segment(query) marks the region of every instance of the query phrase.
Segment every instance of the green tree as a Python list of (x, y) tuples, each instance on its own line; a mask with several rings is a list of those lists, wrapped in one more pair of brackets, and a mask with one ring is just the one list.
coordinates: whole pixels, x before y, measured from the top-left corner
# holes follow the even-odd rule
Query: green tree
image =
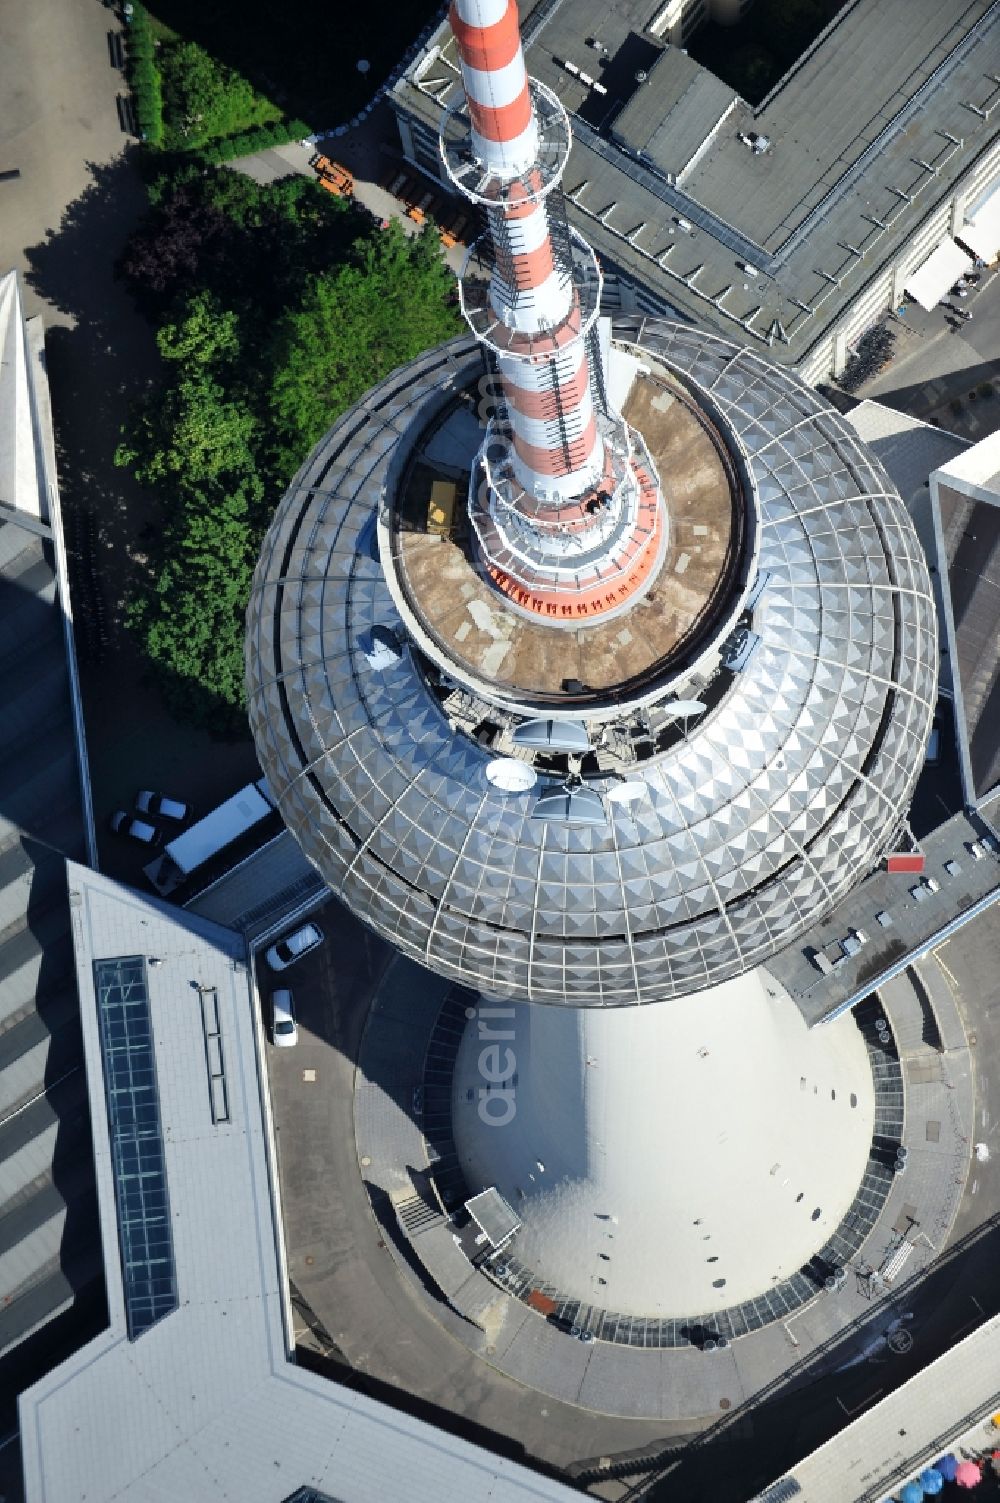
[[(171, 309), (156, 338), (163, 365), (163, 382), (136, 408), (116, 457), (165, 502), (145, 580), (127, 605), (127, 618), (176, 715), (217, 728), (244, 728), (243, 624), (252, 574), (270, 506), (313, 445), (345, 408), (392, 368), (460, 329), (452, 280), (442, 260), (435, 231), (408, 240), (398, 227), (353, 239), (362, 221), (303, 178), (265, 188), (231, 172), (195, 173), (183, 166), (158, 178), (154, 214), (123, 258), (123, 269), (135, 289), (163, 286), (153, 309)], [(165, 225), (197, 222), (205, 221), (185, 246), (182, 277), (156, 259), (156, 243)]]
[(132, 601), (127, 618), (159, 677), (168, 703), (184, 718), (222, 729), (240, 726), (243, 701), (243, 643), (245, 614), (258, 538), (248, 523), (248, 497), (238, 490), (230, 494), (214, 491), (187, 496), (168, 529), (163, 563), (145, 591)]
[(194, 42), (178, 41), (163, 47), (160, 65), (165, 123), (165, 145), (175, 148), (197, 148), (216, 138), (232, 135), (254, 126), (281, 119), (280, 109), (255, 91), (247, 80), (234, 70), (217, 61)]
[(166, 391), (142, 406), (135, 417), (129, 439), (120, 446), (115, 461), (133, 467), (140, 482), (150, 486), (169, 479), (195, 487), (227, 476), (235, 478), (250, 476), (256, 468), (252, 445), (256, 419), (239, 395), (231, 396), (216, 377), (234, 368), (241, 349), (236, 314), (221, 309), (210, 293), (197, 293), (190, 299), (180, 319), (158, 331), (157, 343), (164, 360), (176, 367), (177, 375)]
[(163, 492), (169, 502), (158, 551), (144, 586), (128, 606), (127, 619), (160, 677), (168, 702), (187, 718), (218, 726), (229, 711), (236, 715), (243, 701), (242, 644), (244, 614), (259, 534), (253, 523), (265, 491), (253, 453), (257, 425), (238, 376), (243, 350), (237, 314), (222, 308), (210, 293), (192, 295), (176, 321), (162, 327), (156, 340), (167, 371), (164, 387), (140, 406), (116, 459), (132, 467), (141, 483)]
[(216, 367), (234, 362), (240, 354), (239, 324), (235, 312), (222, 308), (217, 299), (207, 292), (197, 292), (189, 299), (183, 318), (178, 322), (167, 324), (157, 332), (156, 340), (161, 356), (166, 360), (203, 367)]
[(279, 471), (290, 473), (333, 422), (355, 400), (397, 366), (460, 330), (461, 323), (453, 302), (453, 281), (440, 255), (437, 235), (431, 226), (418, 236), (409, 239), (395, 222), (371, 240), (358, 242), (351, 262), (310, 280), (298, 307), (278, 323), (270, 353), (270, 402)]

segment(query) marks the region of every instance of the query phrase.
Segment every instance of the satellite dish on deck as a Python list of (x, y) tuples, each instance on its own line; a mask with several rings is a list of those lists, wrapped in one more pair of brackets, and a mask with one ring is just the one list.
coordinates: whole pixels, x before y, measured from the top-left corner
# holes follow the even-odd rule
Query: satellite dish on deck
[(638, 802), (647, 797), (649, 792), (647, 784), (642, 779), (630, 779), (617, 784), (605, 793), (609, 803), (625, 806)]
[(515, 793), (525, 792), (533, 788), (537, 781), (537, 774), (531, 766), (514, 758), (501, 757), (490, 760), (485, 769), (485, 776), (492, 786), (504, 792)]

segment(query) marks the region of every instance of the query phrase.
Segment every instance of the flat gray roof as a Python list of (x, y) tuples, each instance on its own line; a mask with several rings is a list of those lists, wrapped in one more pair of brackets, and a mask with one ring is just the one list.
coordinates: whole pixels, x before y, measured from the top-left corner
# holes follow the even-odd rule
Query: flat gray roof
[[(926, 858), (925, 876), (938, 882), (938, 891), (926, 891), (920, 875), (888, 872), (883, 866), (854, 888), (827, 918), (766, 964), (794, 999), (808, 1023), (815, 1024), (854, 1004), (1000, 898), (1000, 844), (991, 826), (976, 813), (960, 812), (947, 820), (919, 843)], [(861, 931), (868, 939), (856, 954), (840, 959), (829, 974), (821, 974), (811, 957), (816, 950), (833, 954), (851, 931)], [(994, 842), (977, 861), (968, 846), (983, 842), (984, 837)], [(886, 915), (888, 922), (879, 922), (878, 914)]]
[(193, 913), (247, 935), (259, 932), (283, 913), (320, 898), (328, 892), (325, 884), (288, 830), (280, 833), (185, 904)]
[(611, 128), (613, 136), (629, 150), (645, 156), (670, 177), (678, 177), (739, 99), (734, 90), (703, 68), (680, 48), (668, 47), (654, 63), (646, 81), (637, 88), (628, 103), (614, 119)]
[[(878, 141), (878, 170), (864, 174), (869, 191), (881, 181), (889, 185), (908, 159), (907, 178), (921, 155), (930, 161), (946, 143), (936, 129), (949, 121), (914, 105), (931, 99), (950, 116), (962, 97), (980, 105), (985, 84), (988, 97), (997, 95), (987, 76), (991, 66), (980, 54), (973, 69), (959, 71), (962, 92), (953, 100), (953, 81), (942, 75), (950, 58), (953, 68), (971, 27), (992, 9), (991, 0), (955, 0), (944, 6), (937, 0), (856, 0), (841, 10), (820, 41), (786, 76), (754, 117), (754, 127), (770, 137), (773, 152), (755, 161), (731, 133), (714, 145), (698, 177), (698, 195), (708, 208), (734, 220), (771, 254), (777, 253)], [(913, 114), (902, 153), (886, 135), (908, 109)], [(964, 92), (976, 79), (978, 92)]]
[[(79, 1301), (78, 1315), (101, 1299), (102, 1273), (63, 858), (87, 859), (87, 831), (64, 613), (64, 584), (59, 571), (58, 505), (40, 321), (25, 322), (16, 275), (0, 276), (0, 704), (0, 1084), (0, 1355), (8, 1353), (57, 1312)], [(0, 1388), (11, 1394), (32, 1374), (23, 1350), (0, 1369)]]
[(957, 678), (960, 729), (972, 797), (977, 801), (989, 795), (1000, 782), (1000, 510), (1000, 492), (995, 477), (1000, 435), (992, 435), (937, 471), (934, 487), (940, 526), (942, 569), (949, 595), (947, 617), (953, 673)]
[[(67, 867), (90, 1101), (95, 1125), (95, 1159), (108, 1292), (109, 1328), (20, 1397), (26, 1503), (201, 1498), (225, 1494), (247, 1503), (278, 1503), (306, 1484), (347, 1503), (381, 1503), (395, 1495), (422, 1503), (457, 1497), (477, 1503), (504, 1498), (560, 1500), (576, 1496), (569, 1489), (298, 1367), (289, 1357), (287, 1292), (265, 1117), (266, 1088), (258, 1075), (264, 1046), (243, 940), (229, 931), (122, 887), (72, 862)], [(145, 960), (179, 1307), (132, 1342), (127, 1339), (113, 1177), (94, 981), (94, 961), (130, 955)], [(225, 1071), (228, 1120), (217, 1120), (211, 1111), (208, 1057)], [(202, 999), (207, 994), (217, 1002), (217, 1042), (207, 1052)]]
[[(601, 257), (650, 288), (672, 308), (732, 338), (737, 327), (779, 361), (798, 364), (879, 269), (902, 250), (920, 224), (995, 139), (1000, 5), (996, 0), (962, 0), (950, 7), (933, 0), (857, 0), (847, 6), (756, 113), (742, 101), (680, 188), (669, 183), (654, 157), (626, 153), (609, 136), (614, 111), (623, 105), (649, 128), (656, 117), (658, 67), (654, 67), (640, 103), (618, 97), (630, 73), (615, 63), (619, 51), (630, 59), (640, 43), (659, 51), (641, 32), (651, 8), (598, 6), (594, 0), (544, 0), (522, 8), (528, 71), (555, 91), (573, 117), (574, 141), (564, 181), (571, 216)], [(395, 90), (396, 105), (436, 131), (442, 107), (461, 98), (453, 40), (445, 24)], [(677, 100), (670, 68), (661, 77), (671, 85), (662, 101), (678, 143), (705, 108), (701, 92), (690, 89)], [(563, 66), (567, 58), (595, 78), (610, 79), (607, 97), (598, 96)], [(768, 135), (772, 150), (756, 157), (736, 138), (739, 129)], [(610, 49), (605, 60), (586, 41), (592, 34)], [(759, 269), (757, 278), (744, 275), (741, 260)], [(678, 216), (691, 222), (691, 234), (677, 226)]]
[(970, 441), (870, 398), (861, 402), (845, 414), (845, 419), (885, 468), (915, 521), (931, 563), (936, 563), (933, 533), (927, 531), (929, 520), (929, 477), (932, 471), (949, 464), (970, 448)]

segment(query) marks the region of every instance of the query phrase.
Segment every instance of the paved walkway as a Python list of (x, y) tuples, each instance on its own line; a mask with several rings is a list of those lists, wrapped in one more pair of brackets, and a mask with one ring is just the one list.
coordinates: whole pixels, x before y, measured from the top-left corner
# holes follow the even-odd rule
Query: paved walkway
[[(1000, 301), (1000, 268), (983, 272), (981, 281), (967, 299), (948, 298), (948, 305), (926, 312), (915, 305), (907, 305), (905, 317), (890, 317), (890, 325), (897, 338), (895, 357), (885, 371), (859, 389), (856, 395), (878, 400), (974, 441), (1000, 427)], [(970, 322), (959, 320), (952, 310), (960, 308), (974, 314)], [(984, 394), (986, 385), (993, 386), (993, 395)]]
[[(415, 1235), (409, 1246), (386, 1239), (403, 1276), (432, 1306), (436, 1317), (472, 1351), (509, 1376), (560, 1401), (604, 1413), (668, 1421), (690, 1429), (713, 1422), (835, 1343), (837, 1352), (828, 1361), (848, 1367), (864, 1358), (886, 1322), (885, 1306), (935, 1259), (954, 1221), (970, 1166), (974, 1087), (962, 1023), (954, 998), (939, 973), (928, 982), (913, 970), (896, 979), (880, 999), (898, 1042), (907, 1085), (904, 1138), (910, 1156), (842, 1292), (822, 1295), (798, 1314), (734, 1342), (727, 1351), (703, 1353), (692, 1348), (642, 1350), (599, 1341), (587, 1346), (574, 1341), (471, 1267), (467, 1283), (456, 1279), (451, 1257), (442, 1264), (439, 1239)], [(365, 1175), (386, 1205), (388, 1227), (394, 1223), (393, 1207), (408, 1201), (427, 1166), (425, 1142), (414, 1104), (422, 1087), (425, 1047), (447, 985), (424, 982), (419, 999), (398, 983), (379, 990), (363, 1040), (356, 1090), (356, 1133)], [(894, 1263), (899, 1271), (878, 1283), (867, 1275)]]
[[(387, 192), (379, 182), (397, 163), (400, 171), (406, 170), (411, 181), (423, 182), (422, 175), (402, 158), (394, 116), (389, 106), (382, 102), (365, 122), (341, 136), (329, 136), (316, 144), (295, 142), (238, 159), (228, 165), (263, 184), (294, 174), (314, 176), (311, 161), (319, 151), (349, 169), (354, 177), (354, 200), (380, 222), (391, 219), (398, 221), (407, 235), (417, 235), (419, 227), (407, 213), (405, 203)], [(466, 254), (465, 246), (459, 245), (443, 251), (445, 260), (456, 274), (461, 268)], [(444, 189), (437, 187), (437, 197), (444, 199)], [(427, 188), (434, 186), (426, 179)]]

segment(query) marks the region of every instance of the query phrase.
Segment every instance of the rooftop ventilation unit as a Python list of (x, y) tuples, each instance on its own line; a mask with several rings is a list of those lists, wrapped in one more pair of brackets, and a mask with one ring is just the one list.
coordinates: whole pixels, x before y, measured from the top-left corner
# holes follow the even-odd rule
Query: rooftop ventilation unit
[(583, 754), (592, 748), (585, 723), (578, 720), (553, 720), (537, 719), (525, 722), (515, 728), (512, 734), (512, 740), (518, 746)]
[(563, 784), (542, 794), (536, 802), (532, 811), (532, 817), (537, 819), (580, 826), (603, 826), (607, 824), (607, 815), (601, 796), (592, 789), (582, 785)]
[(744, 670), (759, 646), (761, 639), (759, 635), (745, 628), (738, 628), (724, 646), (722, 652), (722, 662), (724, 667), (735, 673)]
[(739, 131), (737, 135), (738, 139), (751, 150), (752, 154), (759, 155), (764, 154), (770, 149), (771, 143), (769, 137), (760, 133)]

